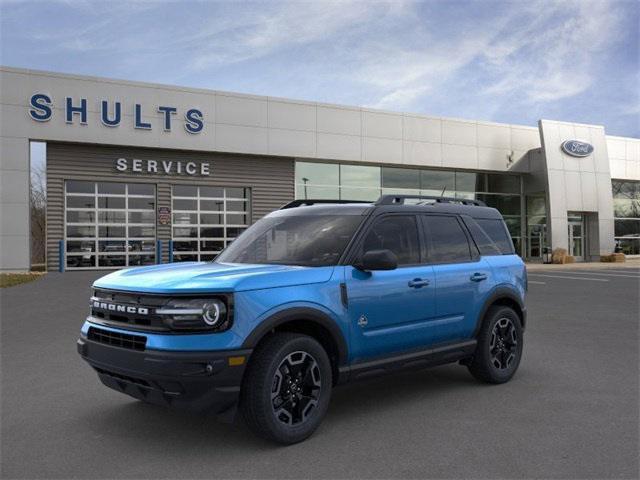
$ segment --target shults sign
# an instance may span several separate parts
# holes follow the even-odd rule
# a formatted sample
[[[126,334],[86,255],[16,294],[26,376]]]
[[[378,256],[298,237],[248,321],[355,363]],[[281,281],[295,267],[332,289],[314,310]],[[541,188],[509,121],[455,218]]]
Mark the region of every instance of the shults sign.
[[[180,113],[183,118],[181,122],[187,132],[191,134],[198,134],[204,129],[204,116],[201,110],[195,108],[191,108],[179,113],[176,107],[160,105],[150,109],[138,103],[124,106],[132,109],[134,128],[142,130],[151,130],[155,127],[151,122],[143,120],[144,115],[148,115],[150,110],[154,110],[158,118],[158,122],[162,127],[164,131],[171,132],[176,115]],[[43,93],[35,93],[30,98],[29,116],[34,120],[40,122],[45,122],[50,120],[54,114],[54,104],[50,95]],[[86,125],[88,116],[88,103],[86,98],[65,97],[64,110],[66,124],[73,124],[78,120],[80,124]],[[123,115],[123,102],[116,101],[100,100],[100,118],[103,125],[113,128],[120,126]]]

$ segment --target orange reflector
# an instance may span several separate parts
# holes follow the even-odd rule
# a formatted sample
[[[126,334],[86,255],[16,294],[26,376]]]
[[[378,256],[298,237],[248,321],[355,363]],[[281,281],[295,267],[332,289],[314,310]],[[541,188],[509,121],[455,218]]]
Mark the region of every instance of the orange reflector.
[[[245,357],[243,356],[237,356],[235,357],[228,357],[228,365],[231,366],[238,366],[243,365],[245,361]]]

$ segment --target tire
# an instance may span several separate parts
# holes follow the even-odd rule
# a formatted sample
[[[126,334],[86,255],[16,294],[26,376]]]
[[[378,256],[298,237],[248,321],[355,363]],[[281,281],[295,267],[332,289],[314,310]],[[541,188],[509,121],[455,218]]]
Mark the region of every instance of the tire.
[[[487,311],[477,338],[478,343],[476,351],[468,366],[470,373],[477,379],[487,383],[500,384],[509,381],[515,373],[521,360],[523,348],[523,335],[520,318],[514,310],[505,306],[493,306]]]
[[[257,348],[251,358],[243,383],[240,406],[246,424],[257,435],[268,440],[283,444],[292,444],[305,440],[314,432],[323,419],[328,408],[332,386],[332,369],[327,353],[315,339],[305,335],[284,332],[274,334],[266,338]]]

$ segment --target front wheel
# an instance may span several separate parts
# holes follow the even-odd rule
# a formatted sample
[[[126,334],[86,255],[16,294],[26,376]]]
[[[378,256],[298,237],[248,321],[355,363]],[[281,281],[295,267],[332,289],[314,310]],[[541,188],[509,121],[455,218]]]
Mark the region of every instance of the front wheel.
[[[519,365],[523,349],[523,334],[519,316],[513,309],[503,306],[493,306],[487,312],[477,338],[478,342],[476,351],[468,366],[470,373],[479,380],[489,383],[499,384],[509,381],[515,373]]]
[[[309,336],[285,332],[273,334],[263,341],[253,354],[244,379],[241,397],[241,409],[245,420],[250,429],[263,438],[283,444],[291,444],[299,442],[310,436],[320,424],[328,408],[332,386],[332,370],[327,353],[317,341]]]

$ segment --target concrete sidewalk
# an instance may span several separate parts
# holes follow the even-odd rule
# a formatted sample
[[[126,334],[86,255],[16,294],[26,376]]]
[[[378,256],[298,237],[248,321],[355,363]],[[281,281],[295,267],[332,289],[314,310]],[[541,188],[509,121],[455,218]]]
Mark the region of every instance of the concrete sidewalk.
[[[601,269],[626,269],[640,271],[640,258],[627,258],[624,263],[594,262],[587,262],[563,264],[553,264],[531,263],[526,264],[528,271],[548,271],[568,269],[582,269],[586,270]]]

